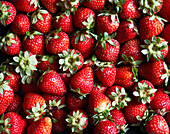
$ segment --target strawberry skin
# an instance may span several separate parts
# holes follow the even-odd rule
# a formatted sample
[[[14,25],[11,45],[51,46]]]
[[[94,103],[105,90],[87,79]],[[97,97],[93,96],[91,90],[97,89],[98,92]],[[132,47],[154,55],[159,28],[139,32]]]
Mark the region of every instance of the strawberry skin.
[[[65,96],[60,96],[48,94],[44,94],[42,95],[46,102],[49,102],[51,99],[51,101],[56,100],[57,103],[60,99],[61,100],[60,105],[65,104]]]
[[[170,112],[168,112],[165,117],[166,120],[169,125],[170,125]]]
[[[168,41],[169,44],[170,42],[170,33],[169,35],[170,29],[170,24],[166,25],[165,29],[164,27],[162,34],[161,32],[161,37],[162,37],[167,41]]]
[[[56,4],[58,0],[41,0],[42,3],[50,13],[56,13],[57,11],[57,5]]]
[[[169,13],[170,9],[170,0],[163,0],[163,4],[162,8],[159,13],[160,16],[165,19],[169,21],[167,22],[170,22],[170,11]]]

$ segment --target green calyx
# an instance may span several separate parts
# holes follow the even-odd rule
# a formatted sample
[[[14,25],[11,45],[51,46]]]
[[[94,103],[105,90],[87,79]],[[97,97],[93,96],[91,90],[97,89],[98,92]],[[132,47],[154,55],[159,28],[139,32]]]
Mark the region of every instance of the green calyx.
[[[116,9],[117,13],[119,13],[122,9],[122,5],[126,3],[126,0],[109,0],[111,3],[112,1]]]
[[[161,76],[161,79],[165,80],[165,86],[168,86],[168,83],[170,75],[170,67],[169,65],[169,69],[165,62],[163,62],[163,65],[166,72],[164,72],[166,73]]]
[[[104,10],[103,12],[98,14],[98,16],[110,16],[113,23],[115,23],[115,18],[117,18],[118,23],[119,21],[119,19],[117,14],[109,12],[111,11],[109,10]]]
[[[10,65],[15,65],[16,67],[15,69],[16,73],[19,73],[22,79],[22,83],[24,84],[27,80],[27,79],[30,79],[33,73],[33,71],[37,70],[36,66],[38,62],[36,58],[36,55],[31,55],[29,51],[25,51],[25,52],[20,51],[19,56],[17,56],[13,57],[14,62],[11,62]],[[29,80],[27,81],[31,82],[31,80]]]
[[[53,100],[49,100],[48,105],[48,109],[51,110],[57,109],[61,109],[67,106],[63,104],[62,106],[61,103],[61,99],[57,101],[55,99],[52,101]]]
[[[152,15],[149,19],[150,21],[156,19],[163,25],[165,24],[163,23],[168,21],[156,15]]]
[[[116,133],[126,134],[126,132],[131,128],[128,128],[128,124],[123,124],[122,126],[118,125],[115,127],[117,127],[117,131],[119,131]]]
[[[139,35],[139,33],[136,25],[134,21],[129,18],[127,21],[128,21],[131,23],[127,26],[132,29]]]
[[[9,6],[1,3],[0,1],[0,22],[5,26],[6,26],[5,21],[6,21],[10,18],[8,17],[12,14],[11,13],[6,11],[9,9]]]
[[[15,34],[11,33],[8,32],[7,35],[2,38],[0,44],[0,49],[1,49],[3,45],[6,52],[7,50],[7,46],[13,46],[11,45],[16,43],[18,42],[13,39],[17,36]]]
[[[30,5],[34,4],[34,8],[39,7],[40,7],[38,0],[31,0],[30,3]]]
[[[164,41],[165,42],[161,42],[161,38],[159,37],[157,37],[153,36],[151,41],[147,39],[143,41],[147,44],[145,45],[141,45],[142,48],[144,48],[141,52],[145,55],[147,55],[147,62],[149,62],[149,60],[153,55],[153,58],[157,61],[159,61],[158,57],[159,58],[162,60],[164,60],[163,54],[162,54],[161,50],[165,49],[167,46],[168,42]]]
[[[28,119],[34,119],[34,121],[40,120],[39,119],[46,111],[46,104],[45,104],[40,107],[40,106],[39,102],[37,102],[35,107],[34,107],[30,110],[25,110],[30,114],[25,117]]]
[[[111,92],[111,95],[109,95],[109,99],[110,97],[113,101],[112,102],[112,107],[117,108],[119,110],[121,108],[123,108],[128,105],[126,104],[131,101],[131,98],[127,96],[127,93],[126,93],[124,88],[119,89],[119,88],[116,87],[116,91],[115,92]]]
[[[142,121],[144,120],[147,121],[151,120],[152,116],[151,115],[148,119],[149,114],[149,110],[146,110],[144,113],[143,117],[140,117],[138,114],[136,117],[137,120],[141,122]]]
[[[0,120],[0,133],[3,133],[4,132],[8,134],[11,134],[11,132],[9,128],[13,127],[12,126],[12,124],[9,124],[9,123],[11,119],[12,118],[8,118],[4,120],[4,113],[3,113]]]
[[[85,26],[86,26],[86,30],[87,28],[88,30],[94,28],[95,24],[95,19],[93,18],[93,14],[91,12],[91,15],[86,19],[88,20],[81,23]]]
[[[76,90],[72,88],[70,90],[75,93],[79,95],[79,99],[81,99],[81,100],[89,94],[90,93],[85,94],[81,93],[81,92],[80,88],[77,88]]]
[[[11,89],[9,85],[8,86],[10,79],[7,81],[3,81],[4,79],[4,75],[1,71],[0,76],[0,94],[3,95],[4,91],[4,90],[8,91],[12,90]]]
[[[139,0],[139,5],[141,6],[137,9],[142,10],[143,13],[146,14],[150,15],[154,15],[155,12],[159,12],[157,11],[159,10],[157,6],[159,6],[163,3],[158,0]]]
[[[87,38],[91,38],[93,37],[89,34],[83,31],[84,32],[78,31],[72,35],[77,37],[75,39],[75,43],[76,45],[79,41],[83,42],[87,40]]]
[[[86,122],[87,118],[85,117],[83,117],[83,112],[80,112],[79,110],[75,112],[74,110],[72,115],[68,115],[68,119],[67,117],[66,122],[68,122],[68,126],[71,127],[72,134],[73,133],[75,132],[78,133],[83,130],[83,126],[87,125],[86,124]]]
[[[150,101],[150,97],[154,96],[152,95],[158,90],[156,89],[153,88],[153,90],[150,86],[149,87],[145,81],[144,82],[143,84],[139,82],[138,81],[138,85],[135,89],[137,90],[133,92],[133,95],[137,97],[138,97],[138,102],[142,102],[142,104],[150,103],[151,99]]]
[[[57,59],[57,56],[55,55],[43,55],[41,59],[41,61],[49,61],[51,64],[54,63],[54,59]]]
[[[25,38],[34,39],[34,35],[43,35],[41,32],[35,31],[31,33],[28,31],[27,31],[25,36],[24,39],[25,40],[27,39]]]
[[[75,51],[73,48],[72,50],[68,49],[66,50],[68,51],[64,50],[63,49],[62,54],[58,54],[59,58],[60,58],[59,61],[60,66],[59,69],[63,69],[63,71],[65,71],[69,69],[70,73],[73,74],[75,70],[76,71],[78,70],[78,66],[82,65],[82,63],[80,61],[80,56],[79,58],[80,53],[75,53]]]
[[[54,38],[55,39],[60,39],[60,37],[58,35],[59,31],[60,33],[62,28],[60,27],[59,29],[55,30],[54,30],[50,32],[49,33],[46,38],[45,42],[47,45],[49,41]]]

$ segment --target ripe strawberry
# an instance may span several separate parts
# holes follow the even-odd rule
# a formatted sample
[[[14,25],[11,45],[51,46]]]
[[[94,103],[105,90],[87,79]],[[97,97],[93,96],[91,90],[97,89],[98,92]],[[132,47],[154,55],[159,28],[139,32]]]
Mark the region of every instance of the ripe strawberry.
[[[51,118],[47,117],[43,117],[45,118],[41,118],[41,119],[37,121],[32,123],[27,129],[27,134],[51,134],[52,126],[52,122]]]
[[[163,0],[163,4],[162,8],[159,13],[160,16],[165,19],[169,21],[167,22],[170,22],[170,11],[169,13],[170,7],[170,0]]]
[[[34,28],[38,31],[42,33],[47,33],[51,30],[52,26],[52,16],[48,11],[40,9],[40,10],[35,11],[32,15],[31,18],[31,22]]]
[[[138,33],[138,30],[136,25],[134,21],[130,19],[129,20],[125,20],[121,22],[119,28],[117,32],[116,39],[121,43],[123,43],[136,37]]]
[[[79,133],[81,132],[87,127],[88,123],[88,117],[86,113],[82,110],[78,109],[72,111],[68,114],[68,118],[66,119],[67,123],[70,128],[72,133]]]
[[[148,39],[152,37],[153,37],[153,35],[157,36],[158,35],[163,31],[164,26],[164,22],[161,20],[163,19],[158,16],[144,16],[146,17],[142,17],[139,23],[139,28],[140,32],[139,33],[141,42],[142,41],[146,40],[144,39]]]
[[[168,125],[166,121],[162,116],[158,115],[155,115],[150,118],[152,119],[149,119],[149,122],[148,120],[145,126],[145,129],[148,134],[159,134],[157,133],[162,134],[169,134],[169,129]]]
[[[143,104],[149,103],[153,100],[155,96],[155,91],[156,93],[157,89],[155,89],[153,85],[149,81],[145,80],[143,80],[139,82],[134,85],[133,90],[133,95],[134,95],[136,100],[139,102],[141,102]]]
[[[81,7],[77,9],[77,10],[73,16],[73,21],[76,27],[81,28],[79,29],[85,28],[90,29],[94,27],[95,23],[95,13],[93,12],[94,11],[88,8]]]
[[[71,74],[69,73],[59,73],[60,76],[66,85],[69,85],[71,77]]]
[[[94,133],[97,134],[117,134],[117,130],[116,125],[112,122],[108,120],[103,120],[99,122],[94,128]]]
[[[23,35],[27,32],[25,31],[30,31],[31,27],[31,24],[28,16],[23,14],[17,14],[12,24],[11,25],[11,29],[14,34],[21,35]]]
[[[78,32],[74,33],[72,38],[71,39],[71,43],[73,48],[79,51],[80,51],[84,58],[85,59],[89,58],[92,53],[94,45],[94,38],[89,34],[83,32],[77,31]]]
[[[118,41],[114,39],[112,39],[107,35],[109,34],[105,32],[103,37],[99,37],[98,39],[99,41],[98,40],[97,46],[95,50],[95,53],[97,57],[100,61],[112,62],[115,66],[116,65],[118,58],[119,51],[120,47],[120,45]]]
[[[62,13],[62,14],[55,16],[53,22],[53,26],[55,29],[59,29],[61,26],[62,31],[68,33],[68,34],[72,33],[74,29],[73,28],[73,22],[72,15],[70,14]]]
[[[88,105],[89,111],[93,114],[98,114],[97,110],[98,111],[102,112],[104,111],[111,107],[111,102],[109,98],[102,93],[98,91],[93,90],[91,93],[90,92],[88,103],[89,101]]]
[[[126,120],[131,123],[133,124],[136,123],[140,122],[137,118],[137,117],[141,118],[146,114],[144,114],[147,109],[147,106],[144,104],[142,104],[132,100],[132,101],[128,103],[129,104],[125,107],[124,111]]]
[[[15,6],[17,10],[25,12],[31,12],[35,11],[38,7],[39,5],[38,0],[11,0],[11,1]]]
[[[102,10],[103,10],[105,4],[105,0],[83,0],[82,4],[84,4],[82,5],[93,10],[96,12],[98,12]]]
[[[166,120],[169,125],[170,125],[170,112],[168,112],[165,117]]]
[[[88,67],[93,67],[94,63],[95,62],[90,59],[87,59],[83,64],[83,65],[82,69]]]
[[[57,11],[57,5],[56,4],[58,0],[41,0],[42,3],[50,13],[56,13]]]
[[[104,34],[104,32],[106,32],[110,35],[111,34],[117,30],[119,26],[119,21],[118,16],[117,14],[109,13],[102,12],[98,14],[97,17],[96,22],[96,26],[97,34],[101,34],[100,33]]]
[[[0,25],[4,25],[4,26],[9,24],[12,23],[16,15],[16,9],[12,3],[5,1],[0,1],[0,13],[1,11],[0,20]]]
[[[57,29],[59,30],[54,30],[47,35],[46,40],[46,49],[49,53],[53,54],[57,54],[63,51],[63,50],[67,50],[70,46],[70,41],[68,35],[64,32],[59,31],[62,29]]]
[[[144,48],[141,52],[145,55],[147,56],[147,60],[148,62],[151,61],[155,61],[164,60],[164,59],[168,53],[168,44],[167,46],[168,42],[166,40],[160,37],[157,37],[153,36],[152,39],[148,39],[150,40],[146,39],[144,40],[145,44],[140,46],[143,48]]]
[[[170,45],[168,45],[168,50],[169,48],[168,55],[167,53],[166,59],[165,59],[167,64],[170,64]]]
[[[80,95],[84,95],[83,96],[92,91],[94,82],[93,69],[91,67],[87,67],[81,70],[72,77],[70,81],[70,85],[73,91],[74,91],[80,94]]]
[[[47,93],[55,95],[63,96],[67,91],[67,89],[63,81],[57,72],[53,70],[49,70],[49,71],[44,72],[40,79],[39,86],[40,90],[44,92],[45,93]]]
[[[170,33],[169,35],[170,29],[170,24],[168,24],[163,30],[162,34],[161,32],[161,37],[165,39],[165,40],[169,42],[167,43],[170,43]]]
[[[22,109],[22,103],[23,103],[22,99],[18,94],[14,94],[13,100],[12,101],[6,110],[8,112],[17,112],[17,111]]]
[[[93,88],[93,90],[95,90],[99,91],[104,94],[105,94],[106,89],[107,91],[107,86],[104,85],[100,82],[95,82]]]
[[[2,125],[1,127],[1,131],[0,132],[2,132],[2,134],[25,134],[26,129],[27,127],[27,123],[26,119],[25,119],[18,114],[13,112],[9,112],[4,115],[5,114],[3,114],[0,120]]]
[[[16,35],[12,33],[6,33],[8,34],[1,39],[0,48],[2,52],[8,55],[13,56],[19,54],[19,53],[22,49],[22,46],[20,40],[17,35]]]
[[[42,95],[44,99],[45,99],[48,104],[51,99],[51,101],[55,100],[57,103],[60,99],[61,100],[60,103],[62,105],[66,104],[65,103],[65,96],[60,96],[48,94],[44,94]]]
[[[153,110],[154,110],[159,114],[164,115],[170,108],[170,100],[168,99],[170,99],[168,95],[169,94],[167,94],[163,91],[166,91],[162,88],[160,87],[156,88],[158,89],[156,93],[155,92],[155,97],[154,98],[149,105],[150,105]]]

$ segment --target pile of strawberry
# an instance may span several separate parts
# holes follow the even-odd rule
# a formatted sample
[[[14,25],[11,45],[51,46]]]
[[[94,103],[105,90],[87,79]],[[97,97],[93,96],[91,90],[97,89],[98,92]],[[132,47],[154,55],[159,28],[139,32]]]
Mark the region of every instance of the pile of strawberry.
[[[151,134],[169,134],[170,116],[170,99],[168,93],[170,93],[170,82],[168,83],[170,72],[170,50],[168,53],[168,42],[170,42],[170,8],[170,0],[90,0],[13,0],[9,1],[0,1],[0,28],[5,30],[0,32],[5,35],[0,38],[0,43],[1,59],[5,58],[0,66],[0,134],[38,134],[65,133],[81,133],[107,134],[126,133],[133,126],[137,126],[144,132]]]

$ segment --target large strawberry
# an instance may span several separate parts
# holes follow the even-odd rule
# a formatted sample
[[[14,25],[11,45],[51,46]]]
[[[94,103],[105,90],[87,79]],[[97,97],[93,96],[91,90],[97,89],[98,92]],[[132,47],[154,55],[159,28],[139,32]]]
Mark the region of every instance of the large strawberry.
[[[170,22],[170,11],[169,13],[170,7],[170,0],[163,0],[163,5],[161,11],[159,13],[161,17],[169,21],[167,22]]]
[[[58,0],[41,0],[42,3],[50,13],[56,13],[57,9],[57,5],[56,4]]]
[[[1,11],[0,20],[0,24],[5,26],[6,25],[7,25],[13,22],[14,19],[16,15],[16,9],[12,3],[5,1],[1,1],[0,4],[0,13]]]

